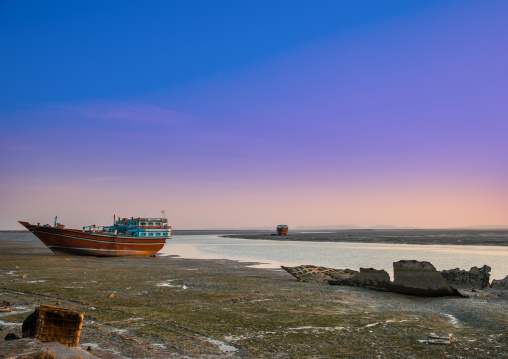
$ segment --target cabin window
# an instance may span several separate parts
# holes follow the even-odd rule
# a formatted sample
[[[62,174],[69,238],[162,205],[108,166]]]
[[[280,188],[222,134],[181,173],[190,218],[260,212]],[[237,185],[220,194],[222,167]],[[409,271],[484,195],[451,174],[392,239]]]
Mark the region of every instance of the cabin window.
[[[148,236],[153,236],[153,233],[149,233]]]
[[[148,225],[150,225],[150,226],[154,224],[151,222],[149,222]]]
[[[140,236],[145,236],[147,234],[143,233],[140,233]]]
[[[160,233],[156,233],[156,236],[160,236]]]

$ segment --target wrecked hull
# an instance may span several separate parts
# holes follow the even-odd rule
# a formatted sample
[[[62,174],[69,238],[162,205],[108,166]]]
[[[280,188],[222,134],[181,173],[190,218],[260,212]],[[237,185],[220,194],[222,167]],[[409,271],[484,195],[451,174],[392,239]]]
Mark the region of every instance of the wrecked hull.
[[[313,266],[281,267],[286,271],[301,281],[325,281],[332,285],[341,285],[361,287],[381,291],[388,291],[408,295],[429,297],[452,296],[462,296],[459,291],[451,286],[446,280],[441,273],[437,271],[431,263],[411,260],[402,260],[393,263],[394,269],[394,279],[393,283],[385,270],[379,270],[371,268],[360,268],[360,271],[345,269],[337,269]]]
[[[149,256],[154,254],[161,250],[165,244],[165,238],[141,238],[108,234],[86,233],[79,230],[71,229],[66,229],[36,225],[32,225],[27,222],[19,221],[20,223],[38,238],[56,255],[80,255],[106,257],[129,256]]]

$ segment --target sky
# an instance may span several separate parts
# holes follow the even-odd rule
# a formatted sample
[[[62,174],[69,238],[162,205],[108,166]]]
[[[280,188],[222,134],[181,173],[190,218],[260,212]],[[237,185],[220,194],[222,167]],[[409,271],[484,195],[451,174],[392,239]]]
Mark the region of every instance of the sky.
[[[55,216],[69,228],[112,224],[113,217],[161,216],[162,209],[174,229],[250,228],[288,224],[290,228],[305,226],[355,225],[363,226],[386,225],[423,228],[450,228],[481,225],[508,225],[508,2],[504,1],[179,1],[49,1],[0,0],[0,229],[22,229],[17,220],[52,224]]]

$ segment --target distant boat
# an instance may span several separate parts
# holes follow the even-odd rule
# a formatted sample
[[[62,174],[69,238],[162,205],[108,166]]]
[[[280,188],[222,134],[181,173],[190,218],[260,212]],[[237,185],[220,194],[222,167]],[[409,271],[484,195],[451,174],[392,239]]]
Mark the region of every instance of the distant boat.
[[[44,243],[54,253],[58,255],[116,256],[151,256],[162,249],[167,239],[171,237],[171,229],[166,218],[139,218],[126,218],[115,220],[113,226],[96,227],[95,225],[83,227],[83,229],[65,229],[65,226],[57,222],[56,217],[54,226],[38,224],[34,225],[20,220],[19,223],[25,227]]]
[[[287,236],[288,234],[288,226],[286,225],[278,225],[277,228],[277,235],[280,236]]]

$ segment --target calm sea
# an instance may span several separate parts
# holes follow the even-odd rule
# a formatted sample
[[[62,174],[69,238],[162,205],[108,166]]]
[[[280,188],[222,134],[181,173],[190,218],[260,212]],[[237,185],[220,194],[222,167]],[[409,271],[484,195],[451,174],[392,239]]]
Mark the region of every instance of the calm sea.
[[[257,240],[226,238],[210,235],[174,235],[172,239],[168,240],[160,254],[171,255],[178,255],[183,258],[212,259],[226,259],[261,263],[258,267],[276,268],[281,265],[292,266],[304,264],[337,268],[359,269],[361,267],[370,267],[378,269],[385,269],[393,277],[393,262],[400,260],[417,260],[430,262],[439,270],[458,268],[469,270],[473,266],[482,267],[485,263],[492,268],[491,279],[501,279],[508,275],[508,247],[498,246],[425,245],[397,244],[348,243],[344,242],[316,242]]]

